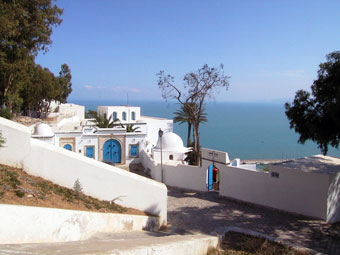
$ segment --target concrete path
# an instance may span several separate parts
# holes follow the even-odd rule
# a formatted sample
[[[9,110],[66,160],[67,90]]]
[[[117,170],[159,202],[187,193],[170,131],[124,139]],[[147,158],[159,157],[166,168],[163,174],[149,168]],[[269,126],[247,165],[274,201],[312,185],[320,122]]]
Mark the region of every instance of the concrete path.
[[[234,226],[252,230],[277,238],[281,238],[287,241],[327,254],[340,254],[340,224],[329,225],[322,221],[271,209],[219,197],[217,192],[202,193],[196,192],[186,192],[179,189],[168,187],[168,221],[177,232],[182,233],[204,233],[208,234],[230,226]]]
[[[0,255],[15,255],[13,254],[27,255],[99,255],[103,254],[108,255],[143,255],[147,254],[164,255],[206,255],[209,247],[216,247],[218,242],[218,237],[203,235],[184,235],[186,236],[141,231],[139,232],[122,232],[114,234],[99,234],[90,239],[85,241],[58,243],[32,244],[0,245]]]

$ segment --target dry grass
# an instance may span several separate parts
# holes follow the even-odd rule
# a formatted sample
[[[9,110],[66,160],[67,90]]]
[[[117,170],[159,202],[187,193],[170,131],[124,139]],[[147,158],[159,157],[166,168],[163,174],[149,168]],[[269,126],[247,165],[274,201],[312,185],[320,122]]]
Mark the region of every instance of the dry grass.
[[[145,213],[134,209],[121,207],[112,201],[103,201],[83,194],[79,189],[73,190],[55,184],[38,177],[32,176],[20,169],[6,166],[4,165],[0,165],[0,203],[47,207],[78,210],[83,210],[99,212],[122,213],[130,214],[145,215]]]
[[[210,250],[208,255],[306,255],[311,253],[298,251],[290,247],[288,247],[276,242],[270,241],[264,238],[258,237],[236,232],[231,231],[226,234],[224,239],[221,245],[221,250]]]

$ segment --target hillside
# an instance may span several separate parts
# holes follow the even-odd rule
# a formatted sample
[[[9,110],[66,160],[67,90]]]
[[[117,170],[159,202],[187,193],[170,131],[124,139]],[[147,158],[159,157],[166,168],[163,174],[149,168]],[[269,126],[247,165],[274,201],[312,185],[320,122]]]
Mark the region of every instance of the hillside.
[[[142,215],[146,215],[145,213],[131,208],[122,207],[114,203],[114,201],[102,201],[92,197],[83,194],[80,181],[75,190],[74,190],[63,187],[41,178],[30,175],[21,169],[11,167],[0,164],[0,203],[5,204],[12,204],[34,206],[67,209],[92,211],[97,212],[118,213]]]

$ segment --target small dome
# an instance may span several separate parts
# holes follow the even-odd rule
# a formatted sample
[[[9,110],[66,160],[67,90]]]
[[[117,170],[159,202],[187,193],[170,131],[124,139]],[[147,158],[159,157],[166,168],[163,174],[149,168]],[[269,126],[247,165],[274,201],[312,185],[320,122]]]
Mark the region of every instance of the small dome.
[[[54,136],[54,134],[51,128],[48,124],[42,123],[40,123],[35,126],[35,130],[33,135],[45,137],[50,137]]]
[[[182,139],[176,134],[172,132],[168,132],[164,133],[161,139],[159,138],[156,146],[155,149],[161,149],[161,144],[160,140],[162,140],[162,150],[167,151],[181,152],[182,151],[185,149]]]

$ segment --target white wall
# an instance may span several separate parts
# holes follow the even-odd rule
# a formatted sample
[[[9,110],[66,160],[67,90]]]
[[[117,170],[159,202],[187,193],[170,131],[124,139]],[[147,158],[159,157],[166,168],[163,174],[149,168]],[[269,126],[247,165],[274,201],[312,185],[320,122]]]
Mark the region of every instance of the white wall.
[[[123,123],[133,123],[139,120],[140,118],[140,107],[128,106],[98,106],[97,109],[98,113],[102,114],[106,114],[108,119],[115,111],[117,114],[117,118]],[[132,112],[135,112],[135,120],[132,120]],[[126,120],[123,120],[123,112],[127,113],[126,114]]]
[[[104,233],[108,233],[126,231],[157,230],[159,226],[157,217],[142,216],[122,214],[104,213],[47,208],[15,205],[0,204],[0,244],[7,244],[32,243],[57,242],[76,241],[89,239],[95,234],[99,232]]]
[[[327,216],[328,214],[327,222],[332,223],[334,223],[340,221],[340,173],[339,173],[332,178],[330,178],[330,183],[328,192],[327,209]]]
[[[165,151],[166,150],[161,151],[160,149],[155,149],[155,147],[152,151],[153,159],[157,162],[161,162],[162,159],[163,163],[175,161],[184,161],[185,157],[186,157],[185,153],[181,152]],[[170,161],[170,157],[171,155],[173,159],[171,160]]]
[[[327,196],[329,181],[327,175],[308,173],[300,171],[289,171],[278,169],[272,169],[270,170],[279,173],[279,178],[272,177],[270,173],[258,172],[244,169],[225,166],[218,164],[216,165],[220,170],[220,195],[262,205],[287,211],[327,220]]]
[[[91,195],[97,198],[107,200],[117,199],[116,203],[129,207],[135,208],[161,217],[161,224],[166,223],[167,213],[167,190],[165,185],[143,177],[86,157],[81,154],[71,152],[59,147],[45,143],[35,139],[30,138],[30,134],[29,129],[21,125],[2,118],[0,118],[0,129],[7,140],[6,147],[0,149],[0,163],[15,166],[21,166],[26,171],[31,174],[39,176],[60,185],[71,188],[73,187],[75,181],[79,178],[85,194]]]
[[[65,116],[69,117],[76,116],[81,120],[83,120],[85,116],[85,106],[78,105],[74,104],[61,104],[60,106],[59,104],[59,109],[60,117],[65,117]]]
[[[158,132],[160,127],[164,132],[173,132],[173,121],[168,119],[160,119],[147,117],[143,116],[141,120],[142,121],[146,123],[147,123],[147,139],[151,144],[152,145],[156,146],[158,139]]]
[[[286,211],[323,219],[330,223],[333,223],[340,220],[340,173],[333,177],[329,175],[304,172],[299,170],[291,170],[272,167],[270,170],[279,174],[279,178],[272,177],[271,172],[267,173],[253,170],[254,169],[244,169],[240,167],[233,167],[223,164],[214,162],[220,172],[220,188],[219,195],[270,207]],[[202,160],[202,167],[182,165],[166,162],[163,165],[163,171],[164,183],[171,186],[187,189],[201,191],[207,191],[206,182],[206,171],[211,162],[207,160]],[[145,151],[141,151],[141,160],[143,165],[146,169],[150,169],[150,173],[153,179],[161,181],[161,166],[154,161]]]
[[[6,139],[6,143],[3,148],[0,148],[0,162],[3,164],[12,166],[16,167],[20,167],[24,158],[30,153],[30,146],[31,134],[30,129],[24,126],[8,120],[0,117],[0,129],[2,132],[2,136]]]
[[[203,191],[207,191],[206,182],[206,173],[207,165],[200,167],[178,164],[174,161],[172,162],[165,162],[162,167],[163,167],[163,182],[167,185],[171,186],[190,190]],[[152,178],[160,182],[162,177],[161,163],[157,164],[154,160],[150,158],[143,149],[141,152],[141,161],[145,169],[150,169]]]

